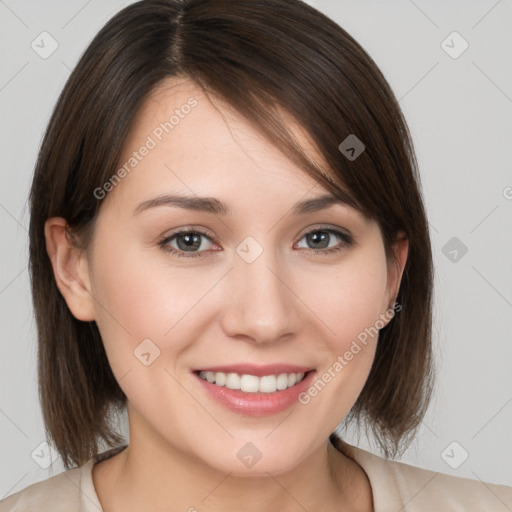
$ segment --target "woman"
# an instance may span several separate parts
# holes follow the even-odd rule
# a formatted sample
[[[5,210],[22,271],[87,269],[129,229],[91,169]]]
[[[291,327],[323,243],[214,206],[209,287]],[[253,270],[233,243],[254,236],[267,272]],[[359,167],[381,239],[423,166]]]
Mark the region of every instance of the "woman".
[[[40,399],[49,438],[60,454],[68,471],[22,490],[0,503],[0,510],[133,511],[315,510],[510,510],[512,489],[432,472],[390,460],[408,446],[427,409],[433,386],[431,339],[432,264],[430,242],[414,153],[407,126],[392,91],[370,57],[341,27],[298,0],[151,0],[130,4],[105,25],[85,52],[59,98],[40,151],[31,192],[30,266],[39,340]],[[384,452],[385,459],[346,443],[333,432],[342,420],[370,428]],[[126,406],[131,436],[126,445],[112,421]]]

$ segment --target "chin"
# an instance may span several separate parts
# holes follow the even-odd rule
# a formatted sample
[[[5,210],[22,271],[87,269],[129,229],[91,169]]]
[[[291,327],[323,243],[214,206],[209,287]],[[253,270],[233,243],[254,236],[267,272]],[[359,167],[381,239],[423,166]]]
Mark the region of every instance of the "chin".
[[[300,441],[294,442],[294,436],[289,436],[286,432],[276,435],[274,439],[266,438],[272,429],[265,429],[265,431],[258,434],[254,431],[246,435],[231,438],[223,443],[207,438],[205,442],[204,451],[197,452],[197,445],[195,450],[197,457],[207,465],[218,471],[239,477],[268,477],[268,473],[275,475],[288,472],[300,464],[301,460],[308,455],[299,449],[303,449],[309,444]]]

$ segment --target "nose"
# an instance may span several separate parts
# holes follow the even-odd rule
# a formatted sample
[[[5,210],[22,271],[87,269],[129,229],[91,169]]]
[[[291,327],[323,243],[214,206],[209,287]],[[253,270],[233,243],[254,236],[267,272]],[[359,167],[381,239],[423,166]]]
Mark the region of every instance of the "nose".
[[[291,269],[287,268],[284,261],[278,262],[270,250],[263,250],[262,254],[254,261],[250,263],[236,253],[234,261],[234,267],[225,280],[223,294],[225,299],[221,316],[223,328],[226,334],[232,337],[246,340],[261,344],[268,344],[279,340],[287,336],[291,338],[299,332],[305,313],[305,306],[294,292],[294,281]]]

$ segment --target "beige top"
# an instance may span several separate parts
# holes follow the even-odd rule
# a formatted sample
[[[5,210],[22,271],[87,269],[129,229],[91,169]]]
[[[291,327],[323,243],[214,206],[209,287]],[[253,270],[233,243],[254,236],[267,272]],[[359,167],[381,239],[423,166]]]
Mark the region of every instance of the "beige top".
[[[338,449],[358,463],[367,474],[372,488],[375,512],[512,512],[512,487],[486,483],[427,470],[396,461],[387,460],[342,441],[334,443]],[[40,482],[33,484],[1,501],[0,512],[103,512],[93,484],[92,475],[92,468],[95,463],[111,457],[124,449],[125,445],[104,452],[90,459],[82,466],[68,470]]]

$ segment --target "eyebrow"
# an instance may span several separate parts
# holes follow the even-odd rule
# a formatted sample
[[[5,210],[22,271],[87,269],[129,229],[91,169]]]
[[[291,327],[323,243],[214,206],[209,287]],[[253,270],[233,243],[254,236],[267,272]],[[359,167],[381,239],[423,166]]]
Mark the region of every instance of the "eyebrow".
[[[212,197],[187,196],[179,195],[162,195],[157,197],[144,201],[138,205],[134,211],[134,215],[138,214],[144,211],[161,206],[174,207],[226,216],[232,215],[231,209],[223,203],[217,199]],[[328,208],[333,205],[345,205],[360,210],[353,198],[346,192],[339,192],[339,196],[330,195],[324,195],[297,203],[292,207],[292,215],[301,215],[316,212]]]

